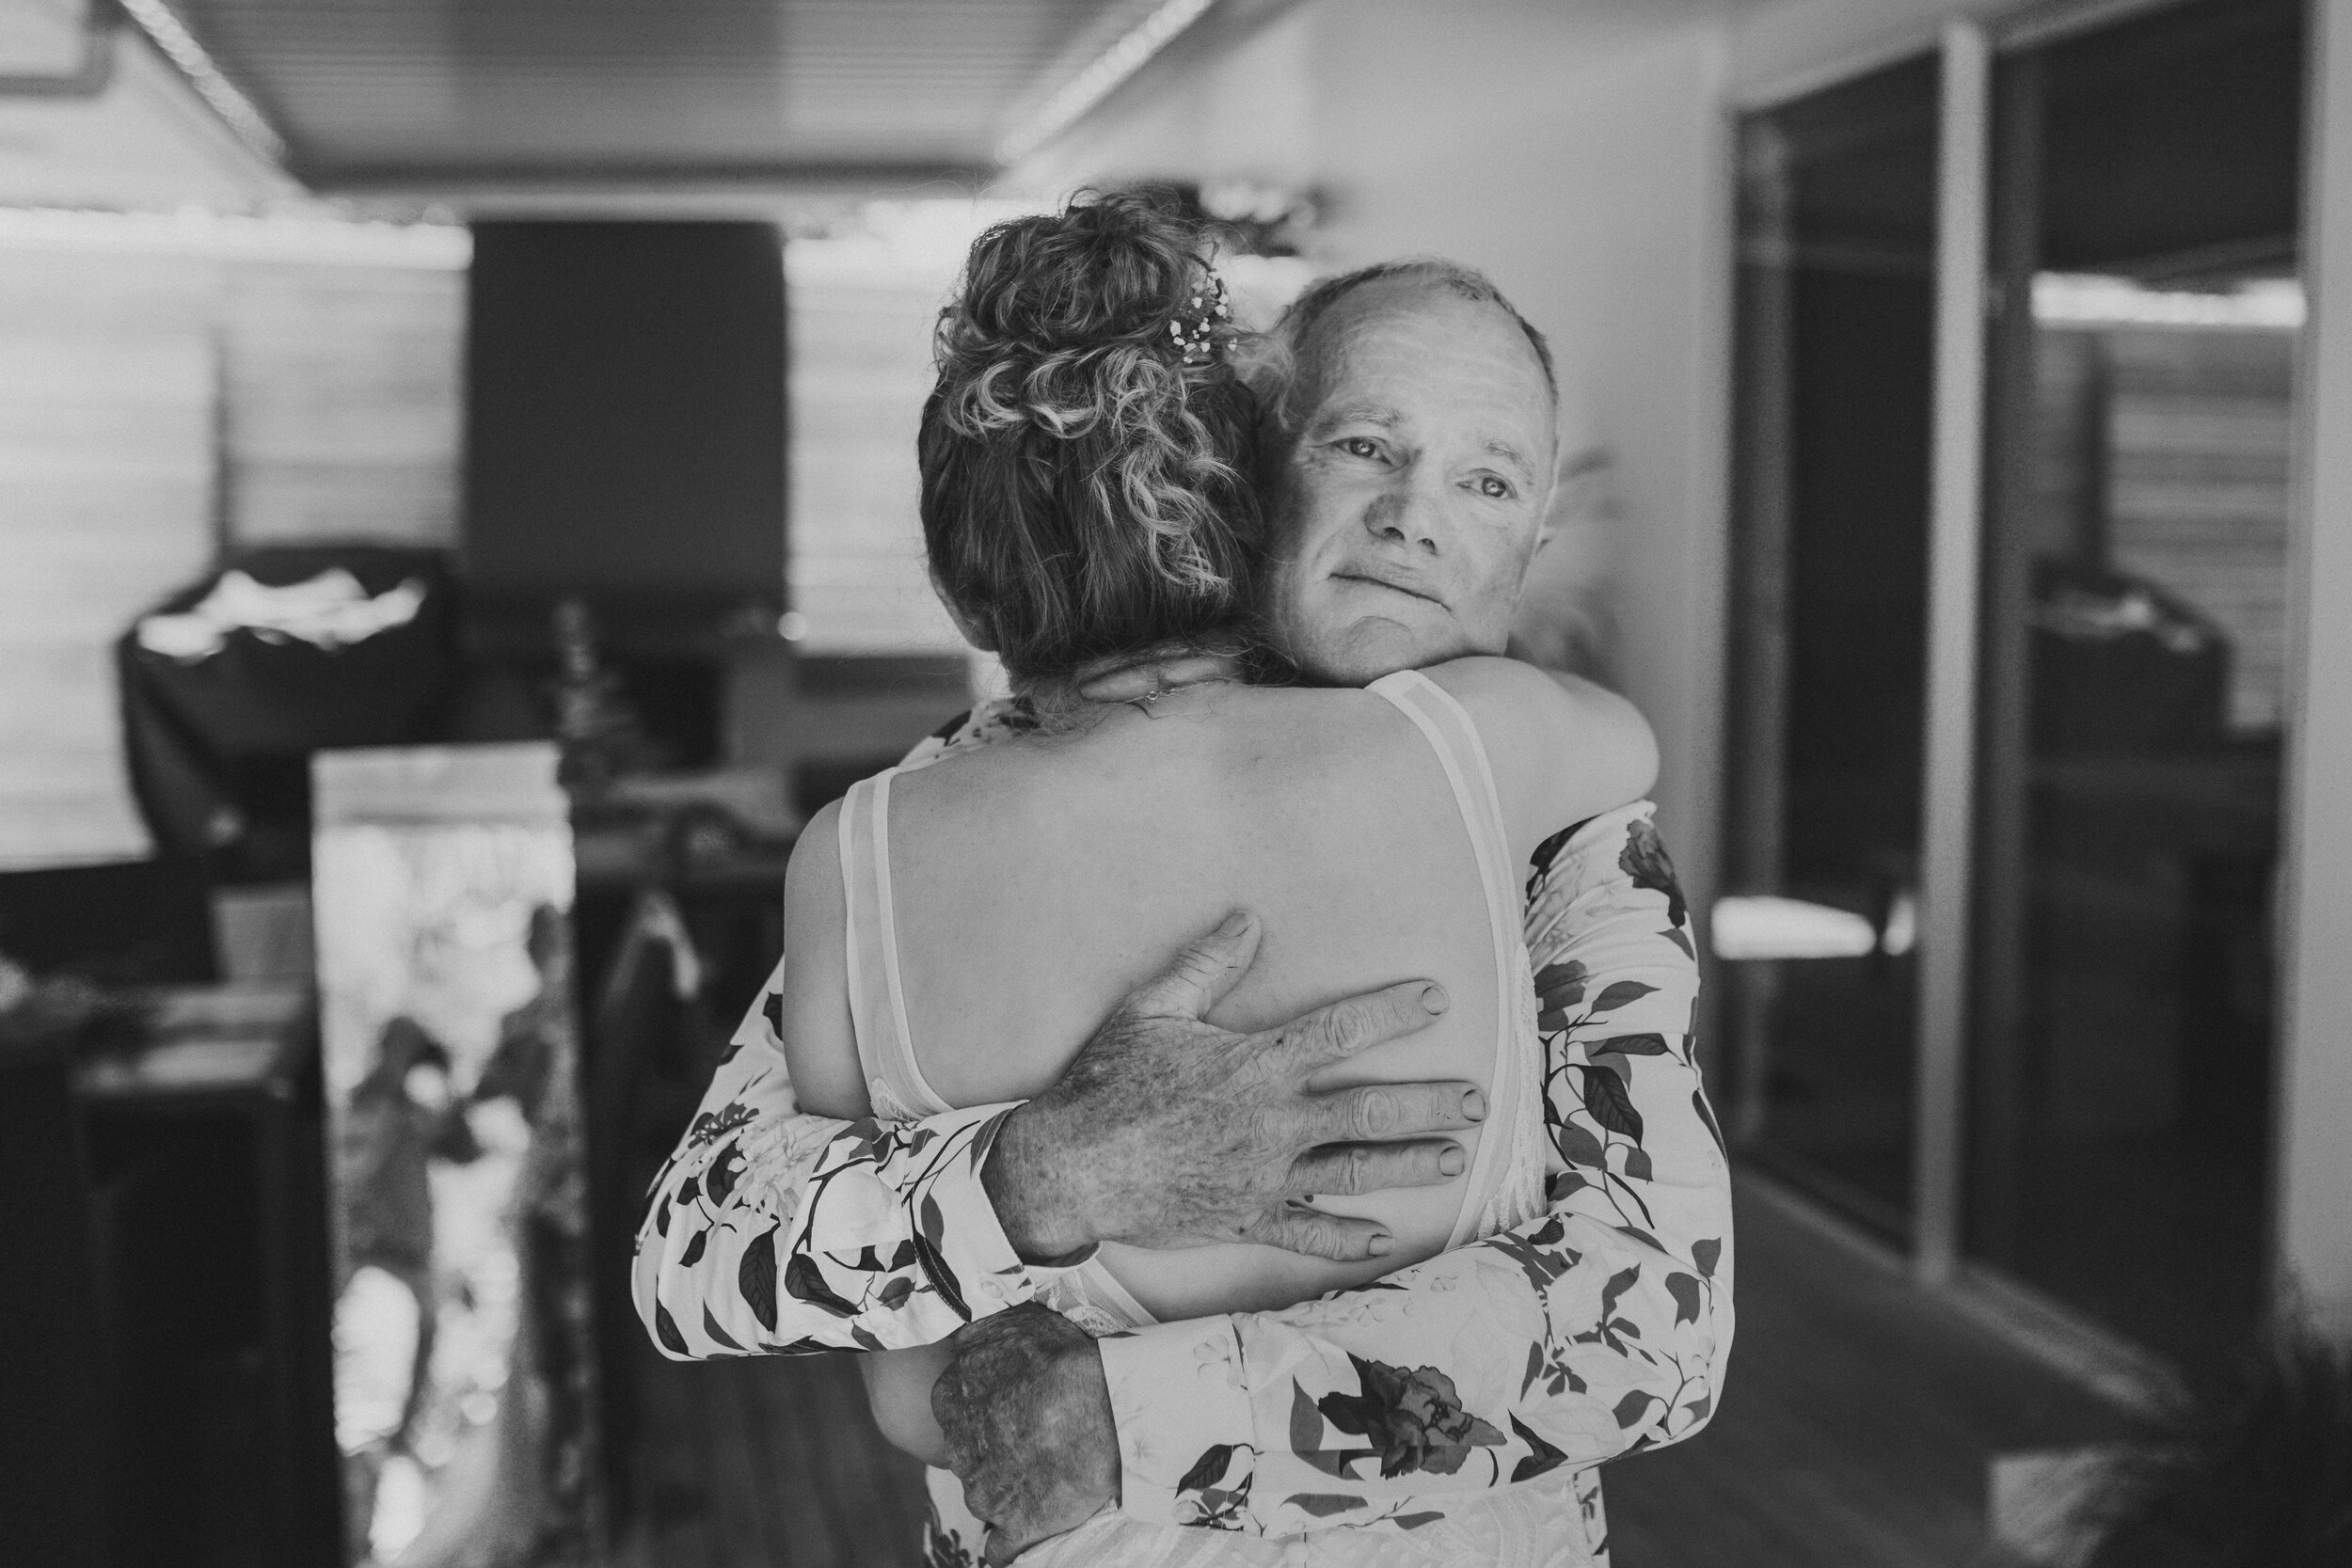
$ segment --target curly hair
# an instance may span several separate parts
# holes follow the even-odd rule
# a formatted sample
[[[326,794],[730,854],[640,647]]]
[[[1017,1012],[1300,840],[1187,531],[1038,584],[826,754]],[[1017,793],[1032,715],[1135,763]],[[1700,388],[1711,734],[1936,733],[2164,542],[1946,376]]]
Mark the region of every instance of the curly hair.
[[[1027,685],[1068,675],[1094,660],[1244,630],[1265,554],[1264,524],[1249,477],[1255,469],[1258,403],[1231,364],[1235,327],[1213,319],[1215,352],[1188,359],[1169,329],[1189,330],[1214,304],[1206,230],[1165,194],[1148,190],[1078,196],[1061,213],[1020,217],[992,227],[973,245],[958,293],[941,313],[936,337],[937,385],[924,407],[918,442],[922,517],[933,579],[944,597],[992,641],[1014,681]]]

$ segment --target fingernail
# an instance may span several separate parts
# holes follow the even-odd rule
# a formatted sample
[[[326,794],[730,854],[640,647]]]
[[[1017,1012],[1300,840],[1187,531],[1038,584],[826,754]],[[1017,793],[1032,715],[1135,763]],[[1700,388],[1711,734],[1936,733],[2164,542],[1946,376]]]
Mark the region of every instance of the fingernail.
[[[1449,1005],[1447,994],[1441,986],[1433,984],[1425,987],[1422,996],[1422,1002],[1426,1011],[1433,1015],[1443,1015]]]
[[[1442,1150],[1438,1161],[1440,1173],[1450,1177],[1460,1174],[1465,1167],[1466,1156],[1460,1147],[1454,1146]]]
[[[1228,937],[1239,936],[1248,928],[1251,917],[1247,911],[1235,911],[1228,916],[1219,928],[1219,934]]]
[[[1373,1235],[1368,1244],[1368,1251],[1371,1256],[1379,1257],[1388,1255],[1392,1248],[1393,1243],[1392,1237],[1385,1233]]]
[[[1472,1121],[1483,1120],[1486,1113],[1486,1098],[1480,1091],[1470,1090],[1464,1096],[1463,1110],[1466,1117]]]

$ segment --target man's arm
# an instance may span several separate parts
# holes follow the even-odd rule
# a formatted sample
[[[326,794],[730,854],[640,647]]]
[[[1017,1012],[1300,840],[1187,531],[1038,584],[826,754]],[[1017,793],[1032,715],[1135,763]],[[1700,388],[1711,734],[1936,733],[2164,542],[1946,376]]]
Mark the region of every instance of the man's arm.
[[[1366,1286],[1285,1310],[1168,1324],[1099,1344],[1120,1452],[1122,1509],[1151,1521],[1283,1535],[1340,1526],[1413,1527],[1415,1515],[1560,1466],[1579,1467],[1686,1437],[1705,1424],[1719,1399],[1732,1331],[1729,1170],[1691,1052],[1696,970],[1690,918],[1645,803],[1597,816],[1540,850],[1527,914],[1547,1063],[1547,1121],[1557,1153],[1545,1217]]]
[[[680,1359],[824,1350],[898,1348],[933,1342],[971,1321],[1029,1298],[1031,1284],[981,1189],[977,1173],[1009,1105],[978,1107],[890,1127],[870,1118],[846,1122],[800,1113],[778,1036],[782,965],[735,1035],[685,1139],[654,1183],[636,1243],[632,1289],[640,1316],[664,1354]]]
[[[637,1309],[659,1344],[675,1358],[923,1345],[1032,1297],[1038,1286],[1031,1267],[1106,1239],[1162,1247],[1246,1239],[1338,1259],[1372,1256],[1385,1242],[1375,1224],[1321,1213],[1295,1201],[1303,1196],[1441,1182],[1450,1138],[1401,1136],[1459,1130],[1480,1118],[1468,1084],[1386,1084],[1319,1092],[1309,1082],[1334,1060],[1423,1027],[1445,1005],[1439,989],[1413,981],[1337,1002],[1273,1029],[1239,1036],[1201,1022],[1201,1014],[1249,967],[1259,933],[1254,920],[1237,918],[1182,950],[1168,971],[1132,993],[1099,1029],[1057,1084],[1033,1101],[951,1112],[903,1124],[835,1120],[799,1112],[777,1032],[783,1013],[775,978],[737,1034],[690,1131],[655,1183],[638,1237],[633,1283]]]
[[[1036,1101],[944,1114],[908,1124],[839,1121],[799,1113],[778,1036],[783,1011],[775,980],[743,1024],[684,1141],[656,1182],[639,1236],[633,1285],[638,1311],[660,1347],[677,1358],[926,1344],[1031,1297],[1038,1283],[1029,1267],[1109,1239],[1160,1247],[1247,1239],[1339,1259],[1370,1257],[1385,1243],[1378,1227],[1299,1206],[1301,1196],[1441,1182],[1450,1138],[1398,1135],[1459,1130],[1480,1117],[1468,1084],[1375,1085],[1325,1092],[1308,1087],[1316,1073],[1343,1056],[1422,1028],[1445,1006],[1439,990],[1415,981],[1337,1002],[1272,1030],[1236,1036],[1200,1019],[1250,964],[1259,930],[1240,917],[1184,949],[1168,971],[1129,996],[1087,1043],[1061,1080]]]

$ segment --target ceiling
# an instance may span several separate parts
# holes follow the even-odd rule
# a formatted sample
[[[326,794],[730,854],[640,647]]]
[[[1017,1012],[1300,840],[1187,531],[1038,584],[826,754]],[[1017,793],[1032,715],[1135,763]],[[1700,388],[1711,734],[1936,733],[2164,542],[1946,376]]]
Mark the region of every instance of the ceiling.
[[[80,0],[0,0],[0,206],[171,212],[189,205],[223,212],[247,212],[300,198],[299,189],[273,164],[255,153],[199,95],[184,73],[129,25],[104,27],[93,55]]]
[[[286,142],[288,168],[314,191],[357,194],[584,182],[915,179],[988,173],[996,143],[1051,93],[1159,8],[1157,0],[173,0],[192,34]]]

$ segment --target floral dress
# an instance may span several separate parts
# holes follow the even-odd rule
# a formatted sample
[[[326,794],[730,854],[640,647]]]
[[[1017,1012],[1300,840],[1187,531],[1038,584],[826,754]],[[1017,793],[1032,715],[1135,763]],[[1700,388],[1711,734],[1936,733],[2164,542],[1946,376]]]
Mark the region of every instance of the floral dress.
[[[1524,916],[1542,1060],[1541,1112],[1549,1145],[1542,1214],[1371,1284],[1281,1310],[1158,1324],[1102,1343],[1123,1465],[1119,1510],[1037,1551],[1040,1562],[1119,1560],[1149,1529],[1148,1560],[1177,1561],[1215,1547],[1224,1561],[1363,1560],[1391,1538],[1430,1560],[1497,1560],[1497,1513],[1535,1497],[1554,1525],[1534,1562],[1605,1564],[1606,1532],[1595,1465],[1692,1434],[1718,1401],[1732,1333],[1729,1171],[1691,1050],[1697,974],[1688,910],[1644,801],[1567,828],[1540,846],[1528,871]],[[1008,1104],[965,1108],[892,1124],[800,1115],[783,1065],[780,997],[771,991],[745,1021],[691,1130],[653,1188],[633,1277],[640,1314],[663,1350],[677,1358],[920,1345],[1041,1292],[1050,1272],[1025,1267],[997,1226],[977,1173]],[[1018,705],[994,705],[926,742],[909,760],[1030,728]],[[977,1560],[969,1523],[944,1516],[930,1530],[933,1561]]]

